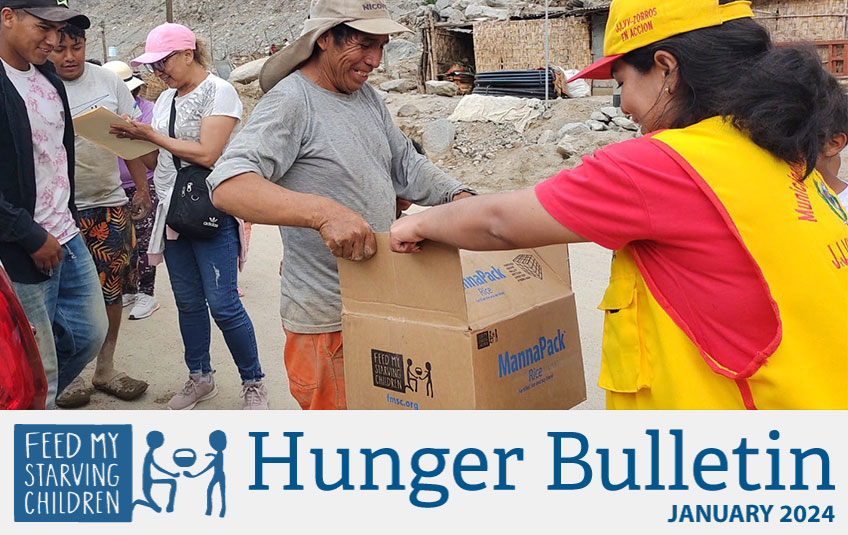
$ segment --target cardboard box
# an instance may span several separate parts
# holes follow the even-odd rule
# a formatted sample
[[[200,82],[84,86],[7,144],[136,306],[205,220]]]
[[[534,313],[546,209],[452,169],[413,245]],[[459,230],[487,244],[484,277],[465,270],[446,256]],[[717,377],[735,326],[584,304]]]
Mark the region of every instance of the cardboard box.
[[[574,296],[570,284],[567,247],[563,245],[534,249],[483,253],[460,250],[428,241],[421,253],[410,255],[391,253],[387,234],[378,234],[378,252],[370,261],[358,263],[339,260],[347,401],[349,409],[567,409],[585,400],[585,384]]]

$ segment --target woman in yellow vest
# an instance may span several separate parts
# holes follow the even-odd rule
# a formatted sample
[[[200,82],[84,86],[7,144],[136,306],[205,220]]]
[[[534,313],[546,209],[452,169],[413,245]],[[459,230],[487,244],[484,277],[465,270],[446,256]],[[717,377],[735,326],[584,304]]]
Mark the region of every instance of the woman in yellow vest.
[[[828,117],[847,105],[836,81],[822,69],[816,54],[805,49],[775,50],[766,30],[754,21],[749,1],[709,0],[613,0],[606,30],[604,57],[576,76],[586,78],[614,78],[621,87],[621,109],[641,124],[643,137],[600,149],[580,165],[526,190],[467,199],[398,220],[392,228],[392,248],[401,252],[416,252],[425,238],[475,250],[533,247],[554,243],[593,241],[615,251],[610,282],[600,306],[605,318],[600,386],[607,390],[608,409],[848,409],[848,217],[814,166],[824,144]],[[783,68],[768,72],[776,60]]]

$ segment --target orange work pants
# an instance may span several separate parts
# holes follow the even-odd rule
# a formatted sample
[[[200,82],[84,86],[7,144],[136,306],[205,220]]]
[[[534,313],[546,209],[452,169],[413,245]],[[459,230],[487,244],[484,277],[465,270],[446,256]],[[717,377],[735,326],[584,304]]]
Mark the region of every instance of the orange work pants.
[[[318,334],[302,334],[290,332],[284,328],[286,339],[284,351],[284,359],[291,393],[303,410],[341,410],[346,409],[342,336],[341,331]]]

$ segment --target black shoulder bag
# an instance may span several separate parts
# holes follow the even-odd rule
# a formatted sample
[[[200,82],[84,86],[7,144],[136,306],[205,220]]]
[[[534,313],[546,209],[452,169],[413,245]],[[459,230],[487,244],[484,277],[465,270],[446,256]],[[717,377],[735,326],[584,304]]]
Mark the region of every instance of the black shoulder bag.
[[[226,214],[214,207],[211,201],[206,181],[211,169],[195,164],[182,167],[180,159],[172,155],[177,174],[166,219],[167,225],[180,234],[192,238],[210,238],[216,235]],[[171,107],[169,126],[169,136],[176,139],[175,131],[176,111],[176,94]]]

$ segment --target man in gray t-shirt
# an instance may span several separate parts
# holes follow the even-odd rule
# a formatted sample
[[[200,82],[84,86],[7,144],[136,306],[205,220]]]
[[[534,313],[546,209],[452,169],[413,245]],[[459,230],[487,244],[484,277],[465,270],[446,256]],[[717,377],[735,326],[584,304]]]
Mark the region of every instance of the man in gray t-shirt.
[[[292,393],[304,409],[346,408],[341,339],[341,303],[335,256],[353,260],[368,260],[377,250],[372,232],[387,232],[396,216],[396,198],[403,198],[422,205],[437,205],[471,194],[469,189],[442,172],[416,150],[394,123],[380,96],[366,82],[368,74],[379,65],[388,34],[409,30],[390,20],[387,11],[347,0],[320,0],[314,3],[301,38],[269,59],[259,80],[266,92],[241,133],[233,140],[208,179],[215,205],[233,215],[258,223],[279,225],[284,247],[281,312],[286,336],[285,360]]]

